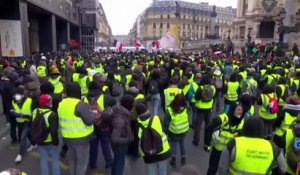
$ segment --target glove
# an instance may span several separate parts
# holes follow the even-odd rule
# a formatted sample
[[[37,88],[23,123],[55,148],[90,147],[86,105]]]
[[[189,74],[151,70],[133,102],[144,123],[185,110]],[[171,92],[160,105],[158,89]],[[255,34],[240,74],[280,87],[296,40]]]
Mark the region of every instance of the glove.
[[[212,148],[210,147],[212,146],[204,145],[204,149],[206,152],[210,152]]]

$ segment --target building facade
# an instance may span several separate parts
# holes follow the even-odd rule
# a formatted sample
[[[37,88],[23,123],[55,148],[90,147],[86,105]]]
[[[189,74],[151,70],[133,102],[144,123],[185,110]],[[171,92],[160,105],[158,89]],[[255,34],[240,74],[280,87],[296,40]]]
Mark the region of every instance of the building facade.
[[[109,47],[111,44],[111,40],[112,32],[110,26],[108,22],[103,8],[101,4],[100,5],[100,14],[99,23],[99,27],[97,35],[97,40],[96,45],[100,47]]]
[[[210,30],[211,24],[211,19],[210,15],[214,7],[206,3],[194,3],[182,1],[168,0],[154,0],[148,8],[138,17],[129,34],[129,36],[134,37],[130,40],[140,40],[144,46],[149,48],[155,40],[159,39],[166,33],[175,25],[179,27],[180,48],[182,48],[186,42],[199,40],[199,41],[207,39]],[[232,31],[232,23],[235,18],[236,14],[236,9],[229,7],[223,8],[218,6],[216,9],[217,14],[216,21],[216,31],[219,39],[226,39],[228,35],[228,30],[231,29]],[[179,18],[176,18],[175,12],[179,11]]]
[[[130,37],[129,36],[131,35],[114,35],[112,38],[112,44],[114,40],[116,40],[123,44],[123,46],[131,46],[132,45],[132,41]]]
[[[300,37],[298,33],[299,29],[294,28],[298,22],[299,24],[299,15],[297,16],[298,9],[300,8],[300,0],[238,0],[237,13],[237,17],[234,23],[234,38],[236,42],[245,41],[249,39],[258,43],[278,42],[279,41],[289,44],[290,46],[294,43],[300,43],[299,41]],[[285,30],[283,33],[281,29]]]

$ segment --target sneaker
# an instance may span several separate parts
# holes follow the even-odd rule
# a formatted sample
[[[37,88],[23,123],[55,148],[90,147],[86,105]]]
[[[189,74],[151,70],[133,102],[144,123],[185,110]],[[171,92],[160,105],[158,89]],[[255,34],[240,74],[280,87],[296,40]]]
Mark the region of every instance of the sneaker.
[[[15,159],[15,163],[18,163],[22,162],[22,157],[19,153]]]
[[[37,148],[37,145],[30,145],[30,146],[27,150],[27,152],[30,152]]]

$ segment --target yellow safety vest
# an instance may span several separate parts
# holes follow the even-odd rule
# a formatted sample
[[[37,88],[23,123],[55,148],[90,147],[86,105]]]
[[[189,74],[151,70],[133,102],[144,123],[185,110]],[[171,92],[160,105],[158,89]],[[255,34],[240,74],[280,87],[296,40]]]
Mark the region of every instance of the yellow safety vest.
[[[238,126],[233,126],[235,127],[230,126],[229,119],[228,115],[224,113],[220,115],[219,116],[222,122],[220,131],[219,136],[217,140],[214,144],[215,149],[219,151],[222,151],[226,145],[227,145],[229,141],[235,137],[237,137],[238,131],[239,133],[242,129],[244,124],[244,119],[242,120]]]
[[[40,113],[46,113],[42,116],[44,116],[45,122],[48,129],[49,129],[50,126],[49,121],[49,117],[52,113],[53,112],[49,109],[46,109],[39,108],[35,109],[34,108],[32,115],[32,120],[34,120],[37,116],[37,110],[39,110]],[[45,143],[49,143],[52,142],[52,139],[50,131],[47,137],[43,142]]]
[[[121,80],[121,75],[114,75],[114,79],[118,81],[120,84]]]
[[[20,115],[32,116],[31,106],[32,104],[32,99],[28,97],[24,102],[24,104],[23,102],[21,109],[19,106],[13,99],[12,104],[12,105],[14,112]],[[16,121],[19,123],[29,122],[31,120],[26,118],[20,117],[20,118],[16,118]]]
[[[281,136],[284,134],[287,129],[289,129],[292,124],[295,120],[297,116],[293,116],[289,114],[291,113],[285,112],[285,116],[283,121],[282,122],[281,126],[278,128],[276,128],[276,135]]]
[[[189,84],[190,83],[194,82],[194,74],[192,74],[192,75],[188,80]]]
[[[165,102],[165,108],[166,110],[168,106],[169,108],[169,106],[174,99],[176,95],[182,93],[182,90],[176,87],[170,87],[164,90]]]
[[[95,69],[97,73],[102,74],[104,73],[104,70],[101,64],[97,66],[96,65]]]
[[[54,87],[54,92],[55,94],[59,94],[63,92],[64,88],[64,87],[61,81],[60,82],[61,76],[58,76],[58,77],[54,79],[50,78],[49,77],[49,81]]]
[[[135,100],[143,100],[145,98],[143,94],[138,94],[135,98]]]
[[[183,88],[183,92],[184,96],[186,96],[188,92],[192,85],[195,93],[196,92],[198,88],[198,87],[197,83],[193,82],[190,83]]]
[[[286,143],[285,150],[285,156],[286,158],[290,147],[294,145],[291,144],[293,144],[294,136],[292,129],[288,129],[286,130],[285,143]],[[293,169],[288,166],[287,171],[290,174],[294,175],[296,174],[296,170],[291,170]]]
[[[170,115],[171,119],[170,123],[169,124],[168,129],[171,133],[176,134],[182,134],[188,132],[189,128],[188,114],[187,109],[185,109],[180,113],[175,113],[171,107],[168,107],[168,111]]]
[[[132,75],[130,74],[128,75],[126,75],[125,78],[126,79],[125,88],[127,91],[129,88],[129,84],[132,78]]]
[[[260,70],[261,77],[262,76],[264,76],[267,70],[265,69],[264,69]]]
[[[214,101],[214,99],[212,99],[208,102],[205,102],[200,99],[199,101],[196,101],[195,106],[196,108],[201,109],[211,109],[213,105]],[[215,96],[216,91],[215,87],[211,85],[210,85],[214,92],[213,92]],[[199,86],[199,89],[200,87],[203,91],[204,86]]]
[[[267,111],[267,107],[269,102],[270,97],[269,99],[270,96],[272,98],[276,96],[274,95],[276,94],[272,93],[267,95],[265,94],[261,94],[262,104],[259,108],[259,116],[263,119],[267,120],[271,120],[276,119],[277,115],[276,113],[274,114],[271,113]]]
[[[81,93],[83,97],[85,95],[88,94],[88,86],[87,82],[88,76],[83,76],[85,77],[78,78],[78,84],[79,84],[81,88]]]
[[[179,72],[180,77],[178,78],[182,78],[183,70],[180,69]],[[171,71],[171,76],[173,76],[175,72],[175,70],[173,68]]]
[[[225,99],[227,99],[229,101],[234,101],[238,100],[238,93],[237,91],[239,87],[239,82],[228,82],[227,85],[228,86],[227,93],[225,95]]]
[[[285,85],[281,84],[277,86],[279,86],[280,87],[281,91],[280,98],[278,98],[278,105],[283,106],[286,104],[285,100],[282,98],[284,95],[287,88]]]
[[[41,65],[37,67],[37,73],[38,77],[46,77],[47,75],[46,68],[47,70],[46,66]]]
[[[253,104],[250,109],[245,113],[245,118],[247,117],[250,118],[248,117],[253,117],[255,113],[255,108]]]
[[[152,123],[151,128],[152,128],[161,136],[163,145],[163,150],[159,153],[157,154],[159,155],[163,154],[169,151],[170,150],[170,146],[166,135],[163,131],[162,129],[162,125],[159,117],[157,116],[152,116],[154,117]],[[147,128],[150,120],[150,118],[144,121],[141,121],[139,117],[138,120],[139,124],[140,124],[146,128]],[[142,135],[142,128],[139,128],[138,133],[138,138],[141,139]],[[142,151],[142,155],[144,156],[145,155]]]
[[[80,101],[79,99],[71,98],[65,98],[59,103],[58,112],[59,122],[61,129],[62,137],[65,138],[75,139],[76,138],[82,138],[88,136],[93,133],[94,129],[94,125],[88,126],[86,125],[81,118],[75,115],[75,110],[77,105]]]
[[[104,95],[103,94],[99,96],[97,100],[97,103],[101,111],[104,111],[105,110],[104,103]],[[87,98],[88,97],[84,97],[84,100],[83,101],[88,104],[89,104],[89,102]]]
[[[78,82],[78,81],[80,74],[78,73],[73,73],[72,78],[73,82]]]
[[[246,137],[239,137],[234,139],[236,144],[235,149],[236,150],[235,157],[233,162],[231,162],[229,169],[229,174],[232,175],[265,175],[270,173],[269,169],[272,164],[274,160],[274,156],[272,144],[268,141],[263,139]]]
[[[247,72],[245,70],[244,72],[240,72],[239,74],[242,78],[242,80],[246,80],[247,78]]]

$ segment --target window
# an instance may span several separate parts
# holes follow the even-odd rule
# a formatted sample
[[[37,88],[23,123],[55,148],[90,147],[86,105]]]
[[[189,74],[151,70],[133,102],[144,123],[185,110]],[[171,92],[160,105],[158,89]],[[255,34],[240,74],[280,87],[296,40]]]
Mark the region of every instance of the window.
[[[170,19],[170,15],[167,15],[167,18]]]
[[[190,24],[188,24],[188,29],[190,29]]]
[[[186,26],[184,25],[186,24],[183,24],[183,28],[184,30]]]
[[[186,16],[184,14],[183,19],[186,19]]]
[[[160,23],[160,27],[162,30],[163,26],[163,23]]]
[[[160,39],[162,36],[162,30],[160,30],[159,35]]]
[[[160,15],[160,19],[163,19],[163,15]]]
[[[156,29],[156,23],[153,23],[153,29]]]
[[[170,23],[167,23],[167,29],[170,29]]]
[[[197,25],[197,30],[199,30],[199,25]]]

